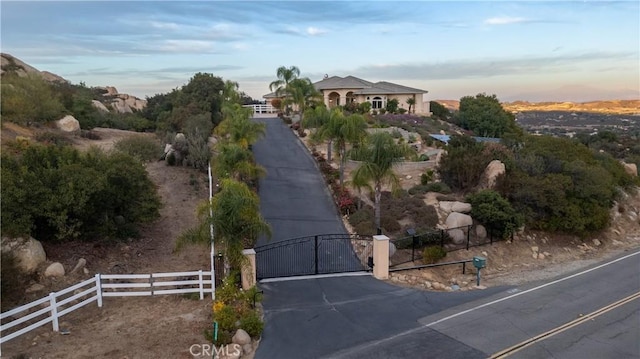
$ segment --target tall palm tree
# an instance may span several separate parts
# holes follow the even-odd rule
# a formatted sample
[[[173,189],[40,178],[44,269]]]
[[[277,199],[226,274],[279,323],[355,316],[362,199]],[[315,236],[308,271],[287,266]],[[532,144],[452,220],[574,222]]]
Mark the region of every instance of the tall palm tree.
[[[321,96],[320,92],[316,90],[311,81],[307,78],[296,78],[289,83],[286,89],[288,96],[285,100],[285,103],[293,104],[297,105],[298,112],[302,119],[302,116],[307,108],[320,102],[321,102]]]
[[[277,70],[277,80],[271,82],[269,86],[270,90],[275,92],[276,96],[281,97],[288,97],[287,91],[290,83],[296,79],[300,76],[300,72],[299,68],[295,66],[291,66],[288,68],[284,66],[280,66]]]
[[[415,114],[415,107],[416,101],[415,97],[411,97],[406,100],[406,102],[409,106],[408,113],[411,114],[412,106]]]
[[[362,161],[361,165],[353,172],[353,182],[360,184],[365,183],[372,183],[374,191],[374,211],[376,228],[380,230],[380,206],[382,189],[383,185],[390,185],[393,192],[400,188],[399,179],[393,170],[394,165],[402,161],[406,156],[410,156],[412,152],[411,147],[401,144],[397,144],[394,139],[389,133],[384,132],[380,132],[368,136],[367,141],[363,145],[353,149],[352,154],[352,158]]]
[[[355,144],[361,142],[366,135],[367,124],[363,116],[359,114],[353,114],[345,118],[343,112],[338,108],[334,108],[331,112],[330,118],[320,130],[321,136],[330,140],[336,148],[340,157],[340,186],[342,187],[344,183],[344,168],[346,161],[346,152],[347,144]]]

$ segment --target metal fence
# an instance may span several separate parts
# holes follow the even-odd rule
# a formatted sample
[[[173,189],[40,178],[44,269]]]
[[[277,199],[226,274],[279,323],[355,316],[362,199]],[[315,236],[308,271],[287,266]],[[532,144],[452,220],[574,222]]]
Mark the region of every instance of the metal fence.
[[[96,301],[99,308],[103,306],[103,297],[154,296],[158,295],[198,293],[200,300],[204,299],[205,293],[213,293],[211,271],[200,271],[165,273],[137,274],[97,274],[92,278],[57,292],[52,292],[47,296],[35,301],[0,314],[0,344],[1,344],[51,322],[54,331],[59,331],[59,319],[63,316]]]
[[[439,246],[443,248],[448,252],[480,246],[503,240],[502,238],[494,238],[491,233],[479,233],[474,225],[447,229],[436,229],[413,235],[390,240],[395,245],[396,251],[394,255],[390,258],[392,267],[402,264],[412,262],[423,260],[423,252],[425,248],[432,246]],[[455,231],[461,231],[456,233]]]

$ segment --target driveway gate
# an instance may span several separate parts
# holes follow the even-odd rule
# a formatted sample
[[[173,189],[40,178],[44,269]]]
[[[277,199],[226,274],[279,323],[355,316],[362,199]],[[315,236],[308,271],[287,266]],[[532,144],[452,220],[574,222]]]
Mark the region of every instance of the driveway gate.
[[[367,254],[371,245],[371,237],[345,234],[326,234],[290,239],[266,244],[255,248],[256,255],[257,279],[309,275],[351,272],[368,270],[367,263]],[[358,243],[359,251],[354,250],[352,243]]]

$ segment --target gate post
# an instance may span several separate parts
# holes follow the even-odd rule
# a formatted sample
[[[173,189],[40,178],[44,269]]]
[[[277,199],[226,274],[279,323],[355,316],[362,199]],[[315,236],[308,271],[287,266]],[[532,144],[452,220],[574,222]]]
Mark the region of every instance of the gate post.
[[[241,270],[241,275],[242,287],[245,291],[256,285],[256,253],[254,249],[246,249],[241,252],[248,259],[248,263],[243,263]]]
[[[373,238],[373,274],[376,279],[384,280],[389,278],[389,238],[384,235],[374,235]]]

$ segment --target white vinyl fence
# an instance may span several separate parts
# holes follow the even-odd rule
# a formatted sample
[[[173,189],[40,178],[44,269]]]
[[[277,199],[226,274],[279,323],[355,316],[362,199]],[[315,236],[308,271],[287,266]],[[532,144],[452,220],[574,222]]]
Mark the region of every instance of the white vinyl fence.
[[[54,331],[59,331],[59,318],[93,302],[97,302],[98,307],[102,307],[104,297],[148,296],[174,294],[199,293],[200,300],[204,299],[205,293],[211,293],[213,297],[211,271],[200,271],[168,273],[136,274],[97,274],[92,278],[57,292],[52,292],[47,296],[35,301],[0,314],[0,344],[1,344],[51,322]]]

